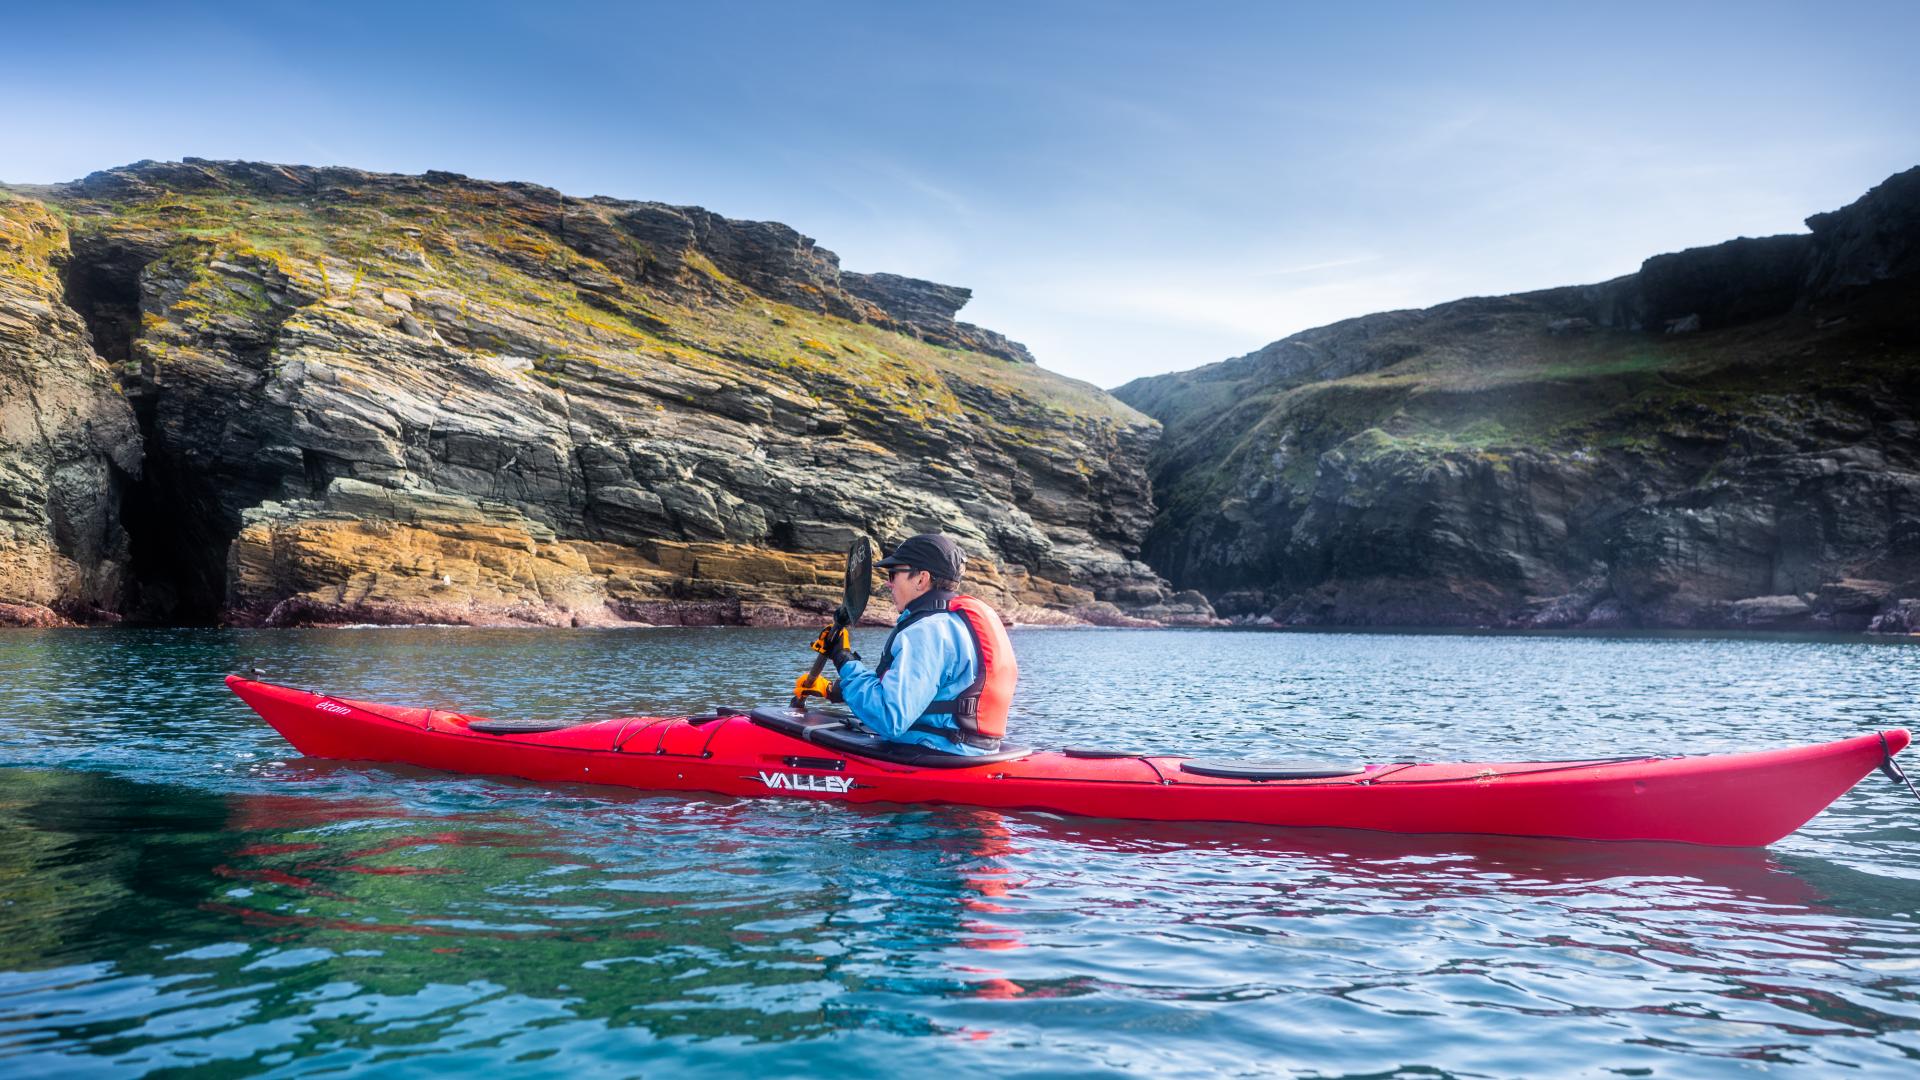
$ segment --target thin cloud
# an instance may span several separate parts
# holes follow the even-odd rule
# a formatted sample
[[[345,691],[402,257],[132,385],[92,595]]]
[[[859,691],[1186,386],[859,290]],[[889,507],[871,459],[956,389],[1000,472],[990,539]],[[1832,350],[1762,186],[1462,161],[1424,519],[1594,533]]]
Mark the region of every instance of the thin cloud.
[[[1312,325],[1376,310],[1611,278],[1659,251],[1799,228],[1804,215],[1841,205],[1920,157],[1920,67],[1909,62],[1920,5],[1742,8],[1659,5],[1660,33],[1620,47],[1614,9],[1404,6],[1389,20],[1366,8],[1228,4],[1201,18],[1161,5],[1049,4],[970,11],[892,3],[828,20],[806,6],[600,8],[570,17],[482,3],[450,22],[436,9],[339,0],[318,17],[308,5],[236,5],[214,16],[131,6],[70,49],[70,17],[55,5],[22,5],[7,29],[48,49],[17,50],[0,76],[17,121],[0,138],[0,180],[60,180],[146,156],[228,156],[414,170],[434,167],[591,193],[704,205],[728,216],[785,221],[862,270],[887,270],[972,287],[966,318],[1030,343],[1046,366],[1100,383],[1220,359]],[[222,56],[223,80],[154,78],[154,57]],[[1874,28],[1834,38],[1834,25]]]

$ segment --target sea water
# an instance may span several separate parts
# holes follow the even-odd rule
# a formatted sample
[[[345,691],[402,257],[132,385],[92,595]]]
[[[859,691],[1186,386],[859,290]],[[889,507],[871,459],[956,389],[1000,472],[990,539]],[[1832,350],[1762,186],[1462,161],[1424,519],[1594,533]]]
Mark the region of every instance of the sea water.
[[[1876,773],[1796,835],[1764,851],[1078,820],[1031,814],[639,793],[303,759],[224,688],[221,674],[256,665],[272,680],[350,696],[504,717],[587,718],[778,702],[808,657],[803,632],[731,629],[554,631],[375,629],[342,631],[12,631],[0,633],[0,1076],[437,1074],[950,1076],[960,1068],[1057,1075],[1118,1073],[1355,1076],[1725,1075],[1805,1064],[1831,1075],[1915,1075],[1920,1056],[1920,802]],[[1022,675],[1014,728],[1020,741],[1229,756],[1487,760],[1723,751],[1826,740],[1891,726],[1920,727],[1920,645],[1862,640],[1015,630]]]

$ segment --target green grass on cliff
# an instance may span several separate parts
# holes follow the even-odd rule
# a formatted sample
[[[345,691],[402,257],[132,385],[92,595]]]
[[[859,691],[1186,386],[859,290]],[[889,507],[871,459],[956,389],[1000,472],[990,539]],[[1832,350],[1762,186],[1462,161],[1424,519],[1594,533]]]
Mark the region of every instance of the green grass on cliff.
[[[987,426],[1009,443],[1046,442],[1083,423],[1136,426],[1148,420],[1096,388],[1028,365],[936,346],[902,334],[769,300],[732,281],[698,252],[685,259],[683,288],[653,289],[568,246],[547,228],[551,205],[506,196],[494,188],[448,183],[411,190],[338,188],[319,198],[274,195],[236,184],[225,189],[166,191],[145,199],[93,200],[56,196],[85,210],[85,227],[162,238],[173,246],[162,261],[190,282],[173,315],[189,319],[260,316],[268,303],[264,291],[237,289],[207,268],[215,260],[270,269],[315,297],[366,303],[393,291],[419,307],[425,300],[457,296],[453,328],[441,327],[473,348],[529,356],[535,367],[526,376],[560,387],[603,371],[641,378],[668,365],[724,386],[763,387],[837,407],[868,427],[909,424],[973,411],[967,402],[990,398],[997,407]],[[167,330],[150,315],[143,322],[154,354],[165,355]],[[637,265],[654,259],[645,245],[616,229]],[[594,212],[572,203],[569,213]]]
[[[1149,407],[1169,423],[1156,463],[1160,495],[1170,514],[1205,511],[1262,477],[1281,499],[1304,499],[1325,453],[1336,451],[1350,460],[1393,459],[1410,471],[1444,455],[1471,454],[1497,462],[1519,452],[1662,454],[1675,439],[1721,439],[1741,425],[1799,425],[1842,376],[1866,397],[1915,394],[1920,342],[1891,338],[1875,328],[1901,323],[1887,314],[1821,322],[1804,311],[1739,327],[1674,336],[1600,330],[1566,339],[1546,333],[1543,320],[1478,328],[1474,334],[1435,333],[1417,354],[1376,372],[1263,390],[1253,379],[1196,379],[1154,386]]]

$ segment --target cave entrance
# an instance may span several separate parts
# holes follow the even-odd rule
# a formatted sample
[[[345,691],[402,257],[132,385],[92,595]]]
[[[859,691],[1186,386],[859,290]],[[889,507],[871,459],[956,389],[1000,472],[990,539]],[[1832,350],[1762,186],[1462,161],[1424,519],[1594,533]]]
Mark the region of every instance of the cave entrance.
[[[118,496],[120,521],[129,538],[129,585],[124,614],[135,624],[210,625],[217,623],[225,602],[226,552],[239,523],[229,520],[211,483],[181,465],[156,424],[158,397],[151,371],[139,366],[135,343],[141,332],[141,273],[161,252],[116,238],[76,232],[71,237],[72,256],[63,273],[65,299],[87,324],[96,354],[118,371],[143,439],[143,467],[139,478],[115,469],[112,480]]]
[[[130,541],[130,568],[134,583],[128,617],[136,623],[204,626],[217,624],[225,605],[227,551],[235,531],[210,485],[180,464],[154,422],[158,403],[151,393],[129,394],[145,445],[142,477],[127,482],[122,493],[122,521]]]
[[[64,271],[63,284],[67,303],[82,316],[90,331],[96,353],[116,369],[129,370],[133,357],[132,343],[140,329],[140,272],[151,259],[151,254],[110,240],[75,232],[71,238],[72,257]]]

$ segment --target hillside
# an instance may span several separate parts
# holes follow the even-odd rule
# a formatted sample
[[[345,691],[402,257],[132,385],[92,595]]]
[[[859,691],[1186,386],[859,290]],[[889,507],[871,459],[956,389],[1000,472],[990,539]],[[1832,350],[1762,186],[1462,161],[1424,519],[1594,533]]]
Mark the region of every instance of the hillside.
[[[1150,465],[1159,512],[1145,546],[1146,559],[1177,586],[1202,590],[1230,617],[1287,625],[1739,628],[1920,630],[1920,168],[1894,176],[1847,208],[1809,218],[1810,233],[1737,241],[1648,259],[1639,272],[1614,281],[1367,316],[1300,333],[1234,360],[1127,384],[1116,396],[1167,425]]]

